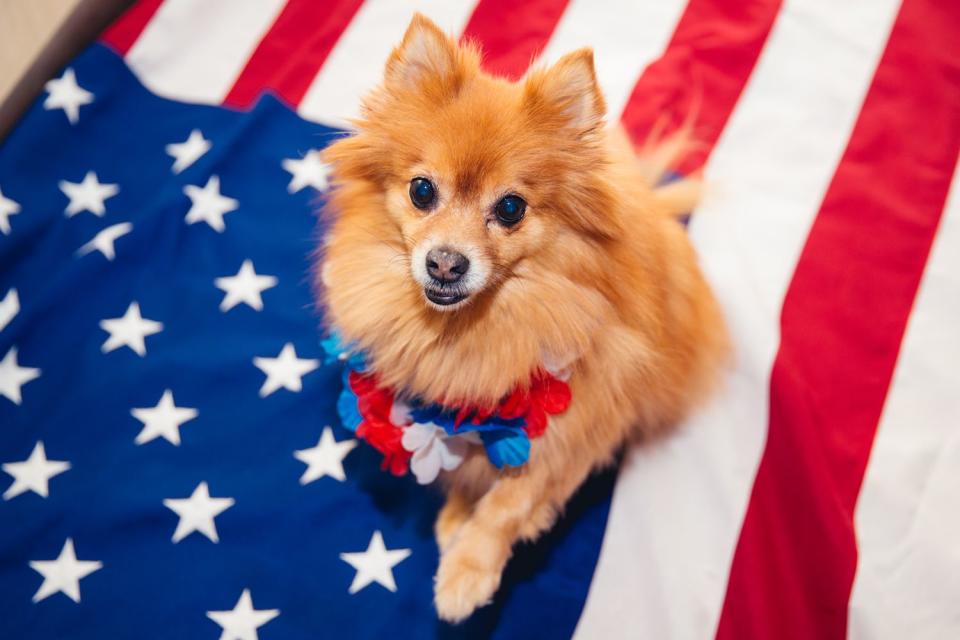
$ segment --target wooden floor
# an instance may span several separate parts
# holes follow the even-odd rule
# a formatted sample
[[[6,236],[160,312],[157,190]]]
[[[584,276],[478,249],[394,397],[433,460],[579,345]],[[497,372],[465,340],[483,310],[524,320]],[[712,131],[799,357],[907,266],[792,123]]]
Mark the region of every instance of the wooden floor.
[[[0,0],[0,104],[4,101],[17,81],[48,41],[56,30],[81,0]]]

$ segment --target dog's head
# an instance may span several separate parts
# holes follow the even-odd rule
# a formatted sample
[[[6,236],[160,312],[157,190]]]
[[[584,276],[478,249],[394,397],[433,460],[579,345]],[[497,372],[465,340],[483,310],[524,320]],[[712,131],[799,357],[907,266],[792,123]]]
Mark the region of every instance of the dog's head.
[[[602,134],[605,105],[595,78],[592,53],[585,49],[569,54],[549,69],[534,70],[516,84],[481,72],[478,51],[470,44],[457,44],[428,19],[417,15],[387,62],[383,84],[366,99],[356,134],[329,146],[325,156],[333,166],[336,188],[331,202],[335,213],[349,214],[353,197],[361,193],[376,204],[381,222],[371,241],[391,244],[402,254],[408,276],[419,289],[422,304],[433,312],[453,312],[485,294],[494,295],[502,282],[518,275],[518,264],[537,269],[533,262],[566,230],[597,238],[619,234],[602,173]]]

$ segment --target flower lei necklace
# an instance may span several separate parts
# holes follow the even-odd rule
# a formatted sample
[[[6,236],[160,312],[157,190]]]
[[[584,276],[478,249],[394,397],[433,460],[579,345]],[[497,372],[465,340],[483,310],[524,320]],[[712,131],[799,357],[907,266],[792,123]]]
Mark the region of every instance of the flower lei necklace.
[[[542,436],[546,429],[548,416],[563,413],[569,407],[571,392],[567,383],[542,368],[534,372],[529,388],[516,388],[493,407],[467,406],[458,407],[399,400],[394,390],[380,385],[375,373],[369,371],[364,354],[352,345],[344,343],[334,330],[328,338],[321,341],[328,364],[340,362],[345,364],[343,373],[344,387],[338,399],[337,409],[343,425],[384,455],[382,468],[400,477],[411,470],[420,484],[432,483],[441,470],[454,470],[463,460],[471,444],[483,445],[491,463],[498,468],[522,466],[529,460],[530,439]]]

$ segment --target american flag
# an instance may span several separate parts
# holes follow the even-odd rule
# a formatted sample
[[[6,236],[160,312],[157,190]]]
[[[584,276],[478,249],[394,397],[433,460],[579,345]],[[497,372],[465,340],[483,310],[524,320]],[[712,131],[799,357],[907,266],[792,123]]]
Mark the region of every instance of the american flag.
[[[0,638],[177,638],[456,637],[936,639],[960,637],[960,375],[960,197],[954,188],[960,137],[960,4],[933,0],[658,0],[591,0],[258,1],[142,0],[52,79],[0,150]],[[376,452],[356,444],[335,417],[341,370],[324,362],[309,277],[327,175],[317,151],[344,131],[415,10],[485,47],[487,69],[511,78],[580,46],[592,46],[610,112],[639,142],[690,117],[701,145],[680,168],[706,176],[708,197],[692,215],[688,230],[730,323],[737,354],[721,393],[669,439],[627,452],[618,470],[592,477],[550,535],[518,550],[495,602],[455,629],[437,621],[431,602],[437,551],[430,532],[440,498],[430,490],[380,472]]]

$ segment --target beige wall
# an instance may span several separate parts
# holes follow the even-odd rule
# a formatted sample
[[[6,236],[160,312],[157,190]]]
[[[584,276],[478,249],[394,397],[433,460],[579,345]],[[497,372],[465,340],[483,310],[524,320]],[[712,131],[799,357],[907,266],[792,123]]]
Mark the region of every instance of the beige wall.
[[[56,30],[73,9],[79,4],[80,0],[0,0],[0,104],[7,97],[14,85]]]

